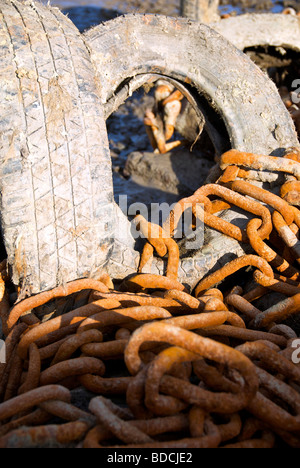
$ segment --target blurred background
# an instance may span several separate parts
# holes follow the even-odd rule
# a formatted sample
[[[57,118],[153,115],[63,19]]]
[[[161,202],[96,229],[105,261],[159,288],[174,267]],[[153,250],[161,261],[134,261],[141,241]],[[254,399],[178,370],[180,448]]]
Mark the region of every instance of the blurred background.
[[[54,6],[58,6],[76,25],[80,31],[84,30],[103,21],[111,19],[123,13],[135,12],[142,13],[154,13],[166,15],[179,16],[180,0],[129,0],[125,1],[113,0],[52,0],[50,3]],[[292,7],[299,10],[299,1],[273,0],[262,0],[258,1],[252,0],[220,0],[220,14],[238,14],[253,11],[266,11],[279,12],[286,7]],[[42,0],[43,3],[48,3],[48,0]]]

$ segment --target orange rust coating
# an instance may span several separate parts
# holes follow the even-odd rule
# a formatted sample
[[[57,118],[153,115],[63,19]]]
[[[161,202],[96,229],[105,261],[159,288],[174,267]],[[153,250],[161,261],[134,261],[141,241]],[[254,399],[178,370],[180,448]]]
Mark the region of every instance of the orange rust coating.
[[[193,208],[193,213],[197,204],[203,204],[204,206],[205,212],[210,212],[212,208],[212,202],[206,197],[196,195],[196,191],[194,194],[189,197],[184,198],[177,202],[177,203],[167,219],[164,223],[163,226],[164,231],[168,234],[168,236],[172,237],[180,219],[184,211],[189,208]]]
[[[2,277],[1,271],[0,273],[0,302],[2,302],[5,292],[5,283]]]
[[[293,207],[295,218],[294,222],[290,227],[294,229],[296,228],[294,226],[296,225],[298,229],[298,231],[294,230],[295,235],[299,236],[300,234],[300,209],[294,206],[293,205],[292,209]]]
[[[181,109],[181,103],[180,101],[175,99],[176,100],[166,102],[164,106],[164,115],[165,133],[165,137],[166,141],[167,141],[172,138],[174,131],[177,118],[179,116]]]
[[[179,399],[165,395],[160,395],[159,390],[160,382],[163,375],[171,371],[172,367],[176,364],[187,362],[191,362],[199,359],[199,355],[182,348],[173,346],[164,350],[150,363],[146,378],[145,387],[145,401],[146,407],[156,415],[163,416],[169,416],[180,412],[185,409],[187,405]]]
[[[299,181],[287,181],[286,183],[282,185],[280,191],[280,195],[285,201],[291,205],[294,205],[299,206],[300,204],[300,185]]]
[[[111,396],[112,395],[122,395],[126,393],[128,386],[132,379],[132,377],[124,377],[104,378],[100,376],[96,375],[89,374],[85,374],[77,377],[77,378],[81,385],[91,392],[98,394]]]
[[[129,339],[131,335],[131,331],[126,328],[120,328],[116,331],[115,335],[115,339],[118,340],[127,340]]]
[[[284,245],[282,257],[283,256],[290,264],[294,263],[295,259],[295,255],[287,245]],[[293,207],[295,210],[295,222],[290,225],[289,228],[295,236],[299,239],[299,226],[298,228],[299,222],[300,220],[298,219],[299,217],[296,211],[295,207]]]
[[[125,286],[129,291],[129,288],[134,290],[133,292],[143,289],[177,289],[181,291],[185,291],[185,287],[181,283],[176,280],[158,275],[152,274],[137,274],[124,281],[122,284],[124,288]]]
[[[152,320],[160,318],[167,318],[172,316],[169,312],[162,308],[151,306],[138,306],[140,307],[135,307],[105,311],[91,316],[87,318],[80,324],[78,328],[77,333],[82,333],[92,328],[99,328],[110,325],[121,324],[127,323],[131,320]]]
[[[254,218],[248,222],[247,229],[247,234],[251,245],[257,254],[263,258],[274,267],[283,275],[295,280],[298,281],[300,280],[300,273],[297,269],[292,266],[283,258],[279,255],[260,238],[258,234],[258,230],[261,225],[261,219]]]
[[[244,231],[238,227],[227,221],[223,219],[206,212],[199,206],[196,206],[195,213],[196,217],[200,219],[203,223],[214,229],[215,229],[223,234],[233,238],[241,242],[247,243],[248,239]]]
[[[0,439],[0,448],[38,448],[46,444],[53,447],[60,446],[83,439],[90,426],[86,422],[80,421],[75,421],[62,424],[52,424],[34,427],[24,427],[10,432]]]
[[[179,407],[183,409],[183,404],[182,400],[190,404],[195,404],[204,410],[209,412],[232,413],[244,407],[249,397],[247,394],[249,389],[240,387],[235,393],[228,392],[216,393],[206,390],[183,380],[165,375],[176,362],[198,361],[197,353],[194,353],[180,347],[171,347],[161,352],[150,364],[147,376],[145,391],[146,396],[145,400],[147,407],[151,409],[155,414],[171,414],[178,411]],[[159,394],[159,390],[163,382],[163,393],[168,395]]]
[[[39,351],[35,343],[31,343],[29,350],[29,363],[27,375],[25,381],[19,388],[18,394],[22,394],[34,389],[39,386],[39,382],[41,370],[41,359]]]
[[[236,437],[240,434],[242,426],[242,422],[241,418],[238,413],[234,413],[234,414],[228,416],[230,420],[226,423],[218,425],[218,429],[221,435],[222,441],[223,442],[234,439]]]
[[[144,368],[133,377],[127,389],[126,396],[126,402],[129,408],[136,419],[148,419],[153,417],[153,413],[147,409],[144,403],[144,390],[146,379],[146,377],[149,365],[145,365]]]
[[[91,343],[85,344],[81,347],[81,351],[86,355],[103,359],[109,359],[124,355],[123,354],[126,346],[128,342],[128,339],[117,339],[113,341],[109,341],[101,343]]]
[[[235,393],[238,393],[240,385],[239,383],[235,382],[224,375],[220,366],[217,367],[211,363],[209,364],[203,359],[193,362],[193,368],[195,375],[209,387],[217,391],[223,391]]]
[[[177,280],[178,276],[178,272],[179,264],[180,259],[179,248],[176,242],[171,238],[165,238],[164,241],[168,251],[168,259],[167,266],[166,277],[175,280]]]
[[[294,175],[300,181],[300,163],[286,158],[281,158],[263,155],[259,155],[250,153],[241,152],[237,150],[230,150],[222,155],[220,159],[220,166],[223,171],[227,166],[232,165],[242,166],[249,167],[256,170],[261,170],[285,172]]]
[[[193,297],[182,291],[176,290],[171,290],[170,297],[168,294],[169,289],[164,293],[164,297],[157,297],[153,296],[143,293],[124,293],[115,291],[110,293],[100,293],[99,296],[96,292],[93,296],[94,299],[101,298],[99,297],[110,299],[108,298],[114,299],[120,302],[123,307],[129,307],[137,305],[150,305],[158,307],[162,307],[172,312],[178,309],[179,311],[182,306],[175,298],[176,294],[175,292],[186,294],[192,301],[190,305],[193,303],[193,307],[190,308],[196,308],[196,304],[200,302]],[[189,307],[187,300],[185,305]],[[181,296],[182,298],[186,296]],[[174,300],[171,298],[174,297]]]
[[[255,328],[265,328],[269,325],[274,322],[283,321],[288,317],[300,311],[300,292],[294,296],[286,299],[272,306],[263,312],[256,316],[250,325]]]
[[[243,427],[241,433],[238,440],[242,441],[250,439],[254,436],[257,431],[260,431],[264,429],[264,425],[263,422],[253,417],[249,417],[246,421],[244,421]]]
[[[253,341],[262,340],[269,341],[283,348],[285,348],[287,344],[287,340],[285,337],[270,333],[271,332],[264,332],[256,330],[245,329],[237,327],[230,325],[221,325],[216,327],[212,327],[198,331],[202,336],[208,336],[206,337],[215,336],[225,336],[244,341]]]
[[[47,423],[51,419],[51,415],[44,410],[39,408],[23,416],[17,417],[13,419],[7,423],[0,426],[0,436],[2,436],[13,430],[18,428],[22,426],[35,426]]]
[[[7,325],[9,329],[14,325],[22,314],[29,310],[37,307],[42,305],[55,298],[60,297],[64,297],[76,292],[80,291],[84,289],[93,289],[102,292],[108,292],[108,288],[101,282],[96,280],[90,279],[81,279],[68,283],[63,286],[59,286],[49,291],[42,292],[34,296],[28,298],[20,302],[14,306],[10,312],[9,317],[7,321]]]
[[[8,279],[8,275],[6,269],[7,271],[7,259],[5,259],[0,262],[0,271],[1,275],[4,280]]]
[[[201,408],[195,405],[192,407],[189,412],[189,426],[190,432],[192,437],[200,437],[203,435],[204,431],[204,425],[206,414]]]
[[[169,375],[164,375],[161,380],[160,385],[160,392],[182,400],[190,404],[194,404],[209,412],[224,414],[232,413],[238,411],[247,405],[247,400],[250,400],[254,397],[248,395],[248,384],[246,384],[246,388],[236,384],[234,390],[229,388],[226,392],[222,387],[220,392],[216,392],[207,390],[202,387],[174,377]],[[195,365],[199,361],[194,361]],[[214,384],[211,388],[215,388]]]
[[[101,282],[109,289],[114,289],[114,285],[112,280],[108,273],[103,271],[102,270],[99,274],[96,279]]]
[[[88,343],[95,342],[103,342],[103,337],[102,333],[98,330],[88,330],[88,331],[79,335],[73,335],[63,341],[56,353],[51,363],[51,366],[58,363],[66,360],[70,358],[75,352],[79,348],[83,345]]]
[[[155,138],[154,133],[157,134],[157,132],[155,128],[154,128],[149,120],[150,119],[145,118],[144,121],[145,129],[151,145],[154,151],[158,150],[157,149],[157,142]]]
[[[286,325],[282,324],[278,324],[276,325],[272,325],[268,328],[268,332],[271,333],[279,335],[284,337],[288,340],[294,339],[297,338],[297,335],[293,329]],[[289,340],[286,346],[286,349],[288,345],[289,347]]]
[[[224,297],[222,292],[219,289],[215,288],[211,288],[206,291],[205,291],[201,297],[201,300],[205,302],[205,298],[206,299],[210,296],[215,297],[221,300],[222,301],[224,301]]]
[[[294,147],[295,148],[290,148],[287,153],[283,156],[284,158],[299,162],[300,162],[300,154],[298,149]]]
[[[299,288],[300,287],[300,283],[284,276],[280,275],[276,273],[274,273],[274,278],[281,282],[295,286]]]
[[[258,201],[251,200],[225,187],[214,184],[208,184],[203,186],[194,193],[197,198],[200,195],[207,197],[210,195],[217,195],[231,204],[235,205],[250,213],[260,216],[262,219],[262,226],[259,231],[259,234],[262,239],[268,238],[272,230],[271,216],[268,209],[257,202]],[[230,236],[235,238],[240,241],[242,240],[246,241],[246,237],[239,228],[214,216],[209,213],[205,212],[204,222],[210,226],[218,230],[218,226],[222,226],[227,224],[231,227],[228,232]],[[200,209],[200,205],[196,207]],[[239,232],[238,236],[235,232]]]
[[[158,150],[162,154],[166,153],[167,151],[165,138],[162,127],[158,122],[153,112],[151,111],[146,111],[144,121],[146,128],[146,132],[149,138],[151,144],[154,150]]]
[[[243,313],[244,314],[249,318],[253,319],[256,315],[260,313],[261,311],[255,307],[249,302],[244,298],[239,295],[235,294],[229,294],[226,298],[227,303]]]
[[[300,368],[294,365],[291,361],[287,359],[276,351],[260,341],[254,342],[247,342],[235,348],[244,354],[252,360],[257,360],[267,365],[269,370],[279,373],[292,380],[296,382],[300,382]]]
[[[16,351],[20,337],[26,328],[27,328],[25,324],[20,323],[14,327],[10,332],[5,342],[6,346],[6,363],[0,365],[0,399],[2,399],[4,394],[6,391],[11,371],[12,366],[13,366],[16,354]],[[18,373],[21,373],[21,369],[19,369]]]
[[[290,229],[295,235],[296,236],[299,238],[299,230],[300,230],[297,224],[295,223],[291,223],[289,227]]]
[[[243,288],[240,286],[235,286],[231,289],[230,293],[229,292],[226,296],[227,298],[228,294],[234,294],[241,296],[243,293]]]
[[[152,323],[143,326],[134,332],[129,342],[125,351],[125,362],[130,373],[134,375],[138,372],[141,367],[141,360],[139,356],[139,349],[144,341],[161,341],[166,342],[174,346],[178,346],[193,353],[199,354],[199,356],[216,361],[229,367],[237,370],[242,376],[244,380],[243,389],[239,395],[234,394],[234,399],[227,395],[231,408],[241,408],[254,396],[258,388],[258,380],[256,374],[254,365],[240,353],[234,349],[222,344],[206,338],[201,337],[196,334],[175,326],[164,323]],[[214,396],[208,391],[212,398],[212,408],[216,404],[220,409],[220,395]],[[189,385],[186,381],[184,385]]]
[[[257,174],[255,171],[241,169],[239,169],[237,177],[248,180],[256,180]],[[234,167],[236,167],[235,165]],[[255,172],[255,175],[254,173]]]
[[[238,442],[232,444],[228,444],[222,447],[222,448],[227,449],[260,449],[258,448],[264,449],[273,448],[276,440],[274,434],[272,434],[272,433],[267,431],[262,433],[262,435],[260,439],[251,439]]]
[[[169,290],[164,293],[164,299],[174,299],[177,301],[182,303],[192,309],[201,310],[203,310],[203,306],[201,302],[197,299],[189,294],[183,291],[175,290]]]
[[[40,321],[32,311],[30,313],[26,313],[20,317],[20,321],[24,323],[29,326],[31,326],[40,323]]]
[[[63,340],[67,338],[71,335],[75,334],[78,327],[79,322],[75,322],[74,324],[65,326],[47,334],[43,335],[35,340],[36,345],[39,347],[41,353],[45,351],[46,354],[51,351],[51,347],[54,353],[49,356],[53,356],[58,349],[58,346],[55,350],[54,345],[57,343],[62,344]],[[53,344],[53,349],[52,347]]]
[[[136,427],[145,433],[151,436],[159,435],[159,434],[171,432],[185,431],[188,427],[188,419],[187,415],[183,414],[179,414],[174,416],[161,418],[146,419],[142,419],[129,421],[129,425],[130,424]],[[104,428],[103,425],[98,425],[89,431],[83,443],[83,448],[101,448],[100,443],[105,440],[113,438],[113,434],[109,430]]]
[[[168,257],[167,271],[166,276],[172,279],[176,280],[178,275],[179,257],[179,249],[175,241],[171,238],[168,235],[161,227],[152,223],[148,223],[149,228],[148,233],[150,232],[152,236],[154,231],[155,238],[151,237],[148,239],[155,249],[155,244],[157,241],[156,235],[158,234],[163,244],[164,250],[161,249],[160,253],[156,248],[158,255],[163,256],[168,252],[169,259]],[[147,255],[149,259],[150,249]],[[148,221],[144,220],[146,223]],[[153,253],[151,250],[151,255]]]
[[[7,324],[7,320],[9,316],[10,307],[8,294],[6,290],[5,281],[5,273],[4,268],[6,268],[6,260],[2,262],[1,261],[0,268],[2,263],[2,269],[0,269],[0,319],[2,323],[2,331],[6,337],[9,333],[9,330]]]
[[[22,359],[17,354],[16,350],[14,350],[14,353],[10,361],[10,368],[9,372],[8,379],[4,395],[3,401],[6,401],[12,398],[17,395],[17,392],[20,384],[22,371],[23,363]]]
[[[172,124],[166,123],[165,126],[165,137],[166,141],[170,140],[172,137],[174,133],[174,126]]]
[[[76,421],[81,420],[89,424],[89,426],[94,426],[96,423],[96,418],[89,413],[69,403],[57,400],[52,400],[41,403],[39,406],[50,414],[58,417],[64,420],[69,421]]]
[[[61,332],[65,331],[62,329],[72,326],[78,327],[79,324],[88,317],[102,310],[106,310],[120,304],[116,300],[104,299],[86,305],[58,317],[56,317],[45,322],[32,327],[23,334],[18,345],[18,352],[21,358],[25,359],[27,354],[28,348],[31,343],[55,331]]]
[[[254,280],[260,285],[264,288],[267,288],[274,291],[279,292],[288,296],[293,296],[299,293],[300,292],[300,288],[291,284],[286,283],[274,278],[271,278],[261,272],[257,270],[256,270],[253,275]]]
[[[223,303],[223,301],[216,297],[212,297],[206,301],[205,304],[204,311],[224,311],[228,310],[227,306]]]
[[[11,417],[23,411],[31,408],[38,405],[38,404],[48,400],[60,400],[70,402],[71,398],[70,391],[63,387],[59,385],[50,385],[38,388],[37,388],[23,394],[15,397],[5,402],[0,404],[0,419],[1,421]]]
[[[154,249],[154,248],[150,243],[146,242],[144,246],[141,254],[138,268],[137,272],[140,273],[144,272],[143,271],[143,269],[150,260],[151,259],[153,259]]]
[[[272,278],[274,277],[272,269],[268,263],[263,259],[257,256],[253,255],[245,255],[234,260],[230,262],[223,267],[217,271],[208,276],[199,282],[195,290],[196,297],[199,297],[206,290],[210,288],[221,281],[228,276],[245,267],[250,265],[256,267],[262,271],[263,273]]]
[[[300,400],[299,393],[291,386],[280,380],[260,367],[257,367],[257,372],[260,382],[260,386],[267,390],[268,398],[260,392],[257,393],[251,402],[250,401],[246,409],[257,418],[266,423],[271,428],[281,429],[285,431],[299,431],[300,427]],[[253,359],[259,360],[262,364],[273,372],[281,375],[292,381],[299,382],[299,376],[300,372],[299,368],[290,361],[260,342],[246,343],[237,348]],[[274,396],[280,400],[288,404],[281,408],[276,402]],[[292,414],[286,409],[291,408]]]
[[[122,407],[112,401],[108,399],[106,401],[106,406],[115,414],[119,417],[125,420],[132,420],[134,419],[134,415],[132,413],[130,409],[123,406]]]
[[[155,99],[158,101],[162,101],[168,97],[172,93],[173,89],[173,85],[172,85],[168,83],[166,83],[156,86],[155,91]]]
[[[157,441],[145,444],[128,444],[125,448],[132,449],[144,449],[151,448],[164,450],[165,449],[181,449],[183,446],[185,449],[200,448],[217,448],[221,441],[221,437],[220,432],[215,424],[207,417],[206,423],[206,434],[201,437],[178,439],[180,440],[164,441]],[[124,445],[120,446],[117,445],[106,448],[121,449],[125,446]]]
[[[75,376],[85,374],[93,374],[102,376],[105,372],[105,366],[101,360],[93,357],[79,357],[60,362],[49,367],[41,372],[40,379],[40,386],[54,384],[61,381],[65,378],[71,376]]]
[[[210,214],[214,214],[224,210],[232,208],[230,204],[225,202],[222,200],[213,200],[211,203],[211,205]]]
[[[221,177],[219,178],[218,183],[221,184],[226,184],[226,183],[234,181],[238,175],[240,169],[236,166],[228,166],[225,170]]]
[[[90,411],[95,414],[100,423],[107,429],[112,432],[113,435],[128,444],[131,443],[145,443],[152,442],[152,439],[145,433],[139,429],[128,422],[123,420],[111,411],[106,404],[106,399],[100,396],[95,398],[90,401],[89,408]]]
[[[215,312],[205,312],[198,314],[184,316],[174,317],[170,319],[163,320],[161,323],[165,323],[188,330],[211,327],[221,325],[226,322],[239,328],[246,328],[245,324],[241,317],[233,312],[227,311],[217,311]]]
[[[1,398],[5,389],[10,368],[11,364],[11,360],[21,335],[27,328],[25,324],[21,323],[13,328],[8,335],[5,341],[6,347],[6,363],[0,365],[0,396]]]
[[[280,237],[284,240],[285,244],[291,249],[293,253],[296,257],[296,259],[300,264],[300,242],[298,239],[286,223],[284,219],[280,213],[275,210],[272,215],[273,224]]]
[[[272,207],[276,210],[280,212],[284,218],[287,224],[290,225],[294,220],[294,211],[292,207],[286,202],[281,198],[270,192],[254,185],[248,182],[239,180],[231,183],[229,185],[232,190],[248,196],[258,200]]]
[[[159,225],[152,223],[148,222],[142,215],[136,215],[133,221],[136,226],[137,230],[139,230],[148,241],[155,249],[157,251],[158,255],[162,257],[166,255],[167,251],[167,248],[163,239],[165,236],[163,230]]]
[[[178,100],[182,100],[184,97],[182,93],[178,90],[175,90],[174,92],[164,99],[163,104],[162,102],[163,106],[164,106],[170,102]]]
[[[68,335],[60,339],[44,346],[42,344],[39,348],[40,357],[42,361],[49,358],[54,356],[58,350],[59,348],[63,343],[65,341],[69,338],[70,334],[66,334]]]

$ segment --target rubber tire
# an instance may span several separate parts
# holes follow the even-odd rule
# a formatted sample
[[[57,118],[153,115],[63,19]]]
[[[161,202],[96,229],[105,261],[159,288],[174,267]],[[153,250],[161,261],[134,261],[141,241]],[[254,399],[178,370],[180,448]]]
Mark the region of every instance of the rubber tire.
[[[97,73],[101,100],[104,106],[108,106],[117,93],[125,100],[143,82],[156,76],[171,77],[185,88],[185,82],[189,82],[196,98],[204,95],[224,121],[232,147],[240,150],[259,153],[281,155],[283,149],[292,145],[298,146],[297,136],[290,116],[282,102],[275,86],[259,69],[252,61],[215,31],[206,25],[181,18],[177,19],[153,15],[133,15],[129,14],[107,22],[89,30],[84,35],[90,49],[93,63]]]
[[[113,243],[113,216],[114,210],[111,166],[105,121],[102,106],[97,94],[97,89],[88,51],[79,32],[70,20],[57,9],[44,6],[37,2],[0,1],[1,64],[0,83],[1,129],[0,155],[1,227],[12,275],[13,282],[21,287],[21,293],[32,294],[78,278],[96,275],[99,267],[105,265],[110,255]]]
[[[282,14],[263,13],[261,14],[246,14],[234,17],[227,18],[210,24],[210,26],[231,42],[238,48],[243,51],[247,48],[259,46],[265,46],[278,47],[293,50],[299,53],[300,49],[300,19],[298,16]]]
[[[275,85],[251,60],[214,30],[205,25],[182,18],[177,19],[151,15],[126,15],[93,28],[84,34],[97,74],[101,99],[107,117],[141,85],[157,80],[161,76],[172,80],[182,92],[194,99],[194,103],[204,95],[213,108],[218,112],[225,124],[229,137],[231,147],[242,151],[276,155],[281,156],[287,147],[299,145],[293,122],[281,100]],[[211,270],[244,253],[245,246],[208,228],[210,242],[200,251],[180,260],[179,279],[192,287]],[[107,269],[114,278],[121,278],[130,273],[134,273],[138,259],[132,248],[134,241],[128,234],[127,240],[116,237],[113,251]],[[151,272],[163,274],[165,264],[158,259],[152,265]],[[129,232],[128,220],[119,209],[118,214],[119,225]],[[228,220],[235,219],[238,215],[230,210],[225,216]]]

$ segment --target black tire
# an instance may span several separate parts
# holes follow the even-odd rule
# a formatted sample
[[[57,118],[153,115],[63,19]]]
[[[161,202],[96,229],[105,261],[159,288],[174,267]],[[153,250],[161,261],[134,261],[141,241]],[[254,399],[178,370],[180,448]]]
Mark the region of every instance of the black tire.
[[[105,121],[94,78],[94,74],[88,51],[76,27],[59,10],[36,3],[0,0],[1,39],[1,65],[0,82],[1,104],[1,167],[0,171],[1,207],[1,228],[14,283],[21,286],[23,293],[34,293],[80,277],[93,276],[98,268],[106,263],[112,247],[113,229],[112,175]]]
[[[100,93],[106,117],[112,113],[136,89],[145,83],[155,81],[161,76],[170,80],[183,92],[194,105],[200,104],[208,122],[214,112],[218,117],[212,124],[213,138],[224,125],[219,141],[224,141],[226,131],[228,137],[227,146],[219,149],[235,148],[244,151],[281,156],[287,147],[299,145],[293,123],[274,85],[251,60],[215,31],[205,25],[181,18],[177,19],[150,15],[127,15],[98,26],[85,33],[85,38],[91,51],[91,56],[96,70]],[[244,252],[244,248],[235,241],[209,229],[210,233],[209,245],[192,256],[187,256],[181,260],[179,279],[193,287],[198,281],[213,268]],[[108,266],[109,272],[116,278],[135,271],[137,259],[136,255],[128,255],[128,245],[133,243],[129,235],[126,242],[115,239],[114,250]],[[158,261],[151,266],[154,273],[163,273],[163,263]],[[228,220],[236,218],[237,214],[231,211],[225,215]],[[120,213],[121,224],[125,227],[128,220]]]

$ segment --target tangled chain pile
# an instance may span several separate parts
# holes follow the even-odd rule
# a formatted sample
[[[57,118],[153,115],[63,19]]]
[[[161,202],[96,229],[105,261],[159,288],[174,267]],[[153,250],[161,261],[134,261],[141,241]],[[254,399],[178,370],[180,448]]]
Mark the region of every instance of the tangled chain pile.
[[[87,279],[78,280],[20,301],[10,308],[5,285],[8,281],[5,262],[1,264],[1,316],[6,342],[6,364],[0,364],[0,447],[142,447],[163,448],[272,447],[283,446],[300,447],[300,368],[292,359],[297,333],[283,322],[300,311],[300,245],[299,241],[300,217],[299,207],[300,161],[298,152],[289,153],[283,158],[242,153],[232,150],[222,156],[220,164],[224,172],[217,183],[203,186],[191,197],[178,203],[163,227],[153,226],[138,214],[134,221],[147,239],[137,274],[127,278],[116,288],[108,275],[103,273],[97,280]],[[199,217],[207,225],[252,247],[254,253],[236,259],[200,281],[192,295],[177,279],[179,250],[173,236],[187,201],[192,204],[195,217]],[[244,231],[215,215],[233,204],[254,215]],[[242,287],[238,285],[224,293],[215,286],[240,269],[254,266],[253,279]],[[281,197],[247,182],[280,173],[288,174],[289,179],[281,188]],[[155,252],[161,257],[168,255],[166,275],[162,276],[141,273],[143,266]],[[267,295],[271,290],[280,293],[285,299],[263,310],[253,305],[254,301]],[[83,409],[74,396],[74,391],[90,394],[88,408]]]

